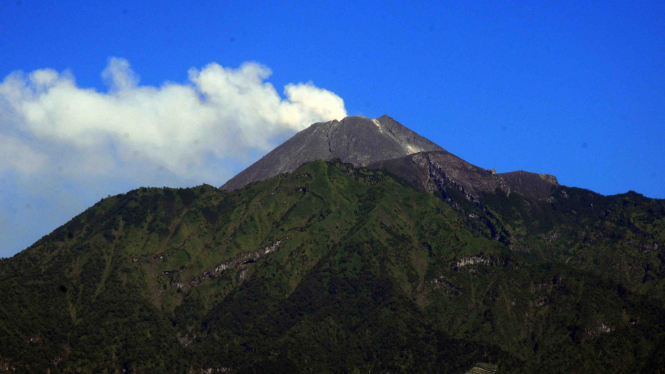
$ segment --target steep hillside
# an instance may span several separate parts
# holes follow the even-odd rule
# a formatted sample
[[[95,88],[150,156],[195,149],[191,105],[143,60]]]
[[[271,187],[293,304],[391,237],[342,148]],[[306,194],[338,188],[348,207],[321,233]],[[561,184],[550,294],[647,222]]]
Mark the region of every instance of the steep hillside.
[[[492,170],[487,170],[471,164],[460,158],[444,150],[439,151],[421,152],[403,157],[379,161],[368,165],[369,169],[386,171],[407,182],[417,189],[425,192],[442,191],[444,185],[451,186],[463,192],[468,200],[477,201],[483,193],[493,193],[498,189],[507,194],[516,193],[527,198],[539,200],[545,200],[549,198],[552,187],[559,185],[556,177],[548,174],[539,174],[521,171],[498,174]]]
[[[562,261],[633,286],[660,298],[665,296],[664,285],[661,280],[665,275],[663,248],[665,237],[663,225],[665,214],[665,201],[647,198],[634,192],[613,196],[604,196],[588,190],[559,185],[554,176],[521,171],[496,174],[473,165],[445,151],[420,153],[373,164],[368,168],[390,173],[418,190],[436,194],[462,214],[465,224],[501,242],[513,250],[526,252],[554,262]]]
[[[664,280],[665,202],[633,194],[605,197],[588,191],[553,185],[546,200],[495,189],[469,191],[444,179],[429,194],[415,189],[406,181],[379,170],[358,169],[347,163],[316,161],[285,174],[231,192],[207,186],[184,189],[142,189],[105,199],[14,257],[0,261],[0,368],[25,372],[282,372],[421,372],[462,373],[476,366],[497,368],[498,372],[656,372],[664,367],[665,325]]]

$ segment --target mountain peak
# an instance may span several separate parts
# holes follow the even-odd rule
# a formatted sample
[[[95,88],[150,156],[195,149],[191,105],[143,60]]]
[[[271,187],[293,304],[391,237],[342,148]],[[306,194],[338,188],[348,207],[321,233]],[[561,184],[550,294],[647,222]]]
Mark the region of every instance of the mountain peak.
[[[316,160],[331,160],[336,158],[359,167],[385,160],[393,159],[424,151],[442,151],[441,147],[407,128],[387,115],[375,119],[359,116],[349,116],[339,120],[316,123],[298,133],[223,185],[222,189],[233,190],[241,188],[249,183],[268,179],[278,174],[293,171],[304,163]]]
[[[498,174],[492,169],[486,169],[473,165],[450,153],[434,143],[409,129],[387,115],[373,119],[361,116],[349,116],[342,119],[316,123],[298,133],[258,161],[234,177],[220,188],[228,190],[236,190],[252,182],[265,180],[281,173],[294,171],[302,164],[313,161],[339,159],[354,166],[385,170],[410,183],[416,188],[428,192],[440,189],[445,184],[458,188],[471,200],[478,200],[482,194],[500,189],[506,194],[515,193],[537,200],[545,200],[549,197],[552,187],[558,185],[557,177],[547,174],[541,174],[519,171]]]

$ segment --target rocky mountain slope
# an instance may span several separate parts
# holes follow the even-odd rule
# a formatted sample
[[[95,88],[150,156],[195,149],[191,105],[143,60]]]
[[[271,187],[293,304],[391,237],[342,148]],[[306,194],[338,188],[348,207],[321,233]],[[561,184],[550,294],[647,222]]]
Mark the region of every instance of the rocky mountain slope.
[[[646,198],[634,192],[606,197],[591,191],[559,185],[551,176],[523,172],[492,174],[440,149],[369,163],[366,169],[338,160],[309,162],[292,171],[231,191],[204,185],[188,189],[143,188],[105,199],[12,258],[0,260],[0,370],[32,373],[287,372],[388,372],[461,373],[489,367],[498,373],[567,372],[653,373],[665,370],[665,201]]]
[[[544,174],[538,174],[521,171],[501,174],[475,166],[448,152],[427,139],[420,136],[386,115],[376,119],[361,117],[347,117],[341,120],[314,124],[297,134],[223,185],[221,189],[234,190],[243,187],[249,183],[268,179],[279,174],[293,171],[304,163],[316,160],[326,160],[338,159],[356,166],[389,171],[401,179],[407,180],[416,187],[426,192],[431,192],[437,189],[442,180],[447,180],[463,188],[470,198],[477,199],[480,192],[492,192],[498,187],[508,194],[515,192],[528,197],[546,199],[552,186],[559,184],[555,176]]]
[[[324,123],[317,123],[298,133],[223,185],[221,189],[232,190],[238,189],[249,183],[268,179],[281,173],[293,171],[304,163],[316,160],[331,160],[337,158],[357,166],[365,166],[378,161],[393,159],[419,152],[443,150],[442,148],[405,127],[386,115],[376,119],[361,117],[347,117],[339,121],[335,120]]]
[[[486,170],[471,164],[456,156],[446,151],[423,152],[395,159],[384,160],[368,165],[370,169],[388,171],[401,179],[405,180],[418,189],[425,192],[442,191],[441,186],[445,183],[454,184],[470,200],[478,201],[482,193],[493,193],[497,188],[507,194],[516,193],[526,197],[541,200],[547,199],[552,188],[558,185],[558,180],[554,176],[547,174],[539,174],[521,171],[498,174],[492,170]]]

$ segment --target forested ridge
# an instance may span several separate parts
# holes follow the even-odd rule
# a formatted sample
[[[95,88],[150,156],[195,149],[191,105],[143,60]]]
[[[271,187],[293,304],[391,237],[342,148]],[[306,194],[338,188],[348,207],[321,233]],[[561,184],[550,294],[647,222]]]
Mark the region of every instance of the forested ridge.
[[[230,192],[205,185],[187,189],[143,188],[106,198],[17,255],[0,261],[0,371],[40,373],[277,372],[385,372],[462,373],[481,363],[504,373],[561,372],[656,373],[665,371],[665,202],[633,193],[606,197],[583,189],[554,185],[546,201],[497,190],[471,201],[458,186],[442,184],[434,193],[424,193],[387,172],[356,167],[336,161],[315,161],[292,172]]]

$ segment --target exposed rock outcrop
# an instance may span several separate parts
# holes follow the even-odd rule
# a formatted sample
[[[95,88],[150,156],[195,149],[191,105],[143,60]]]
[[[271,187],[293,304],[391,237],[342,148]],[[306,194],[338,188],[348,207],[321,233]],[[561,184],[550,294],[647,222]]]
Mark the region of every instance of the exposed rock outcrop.
[[[440,190],[446,185],[456,188],[466,196],[468,200],[477,201],[481,196],[483,192],[494,192],[498,188],[507,194],[516,193],[537,200],[545,200],[550,196],[551,188],[559,184],[554,176],[547,174],[540,174],[520,171],[505,173],[497,173],[492,169],[487,170],[471,164],[444,150],[439,151],[423,152],[396,159],[380,161],[367,166],[371,169],[385,170],[411,184],[418,189],[428,192]]]
[[[259,250],[240,254],[229,260],[223,262],[212,269],[204,272],[200,278],[205,279],[221,273],[227,270],[237,268],[256,261],[277,250],[284,240],[278,240],[273,243]],[[191,280],[194,285],[200,283],[200,279],[195,278]],[[247,273],[242,272],[241,278]]]

